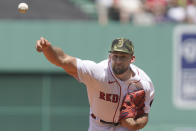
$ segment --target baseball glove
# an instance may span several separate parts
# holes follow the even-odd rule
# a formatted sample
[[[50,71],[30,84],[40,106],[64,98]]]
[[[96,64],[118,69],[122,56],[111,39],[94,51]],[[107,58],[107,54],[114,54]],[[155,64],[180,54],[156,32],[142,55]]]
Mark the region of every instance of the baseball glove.
[[[123,119],[129,118],[133,118],[135,119],[143,115],[144,113],[144,109],[145,103],[144,105],[145,97],[145,91],[142,89],[132,92],[128,93],[125,97],[120,110],[120,120]]]

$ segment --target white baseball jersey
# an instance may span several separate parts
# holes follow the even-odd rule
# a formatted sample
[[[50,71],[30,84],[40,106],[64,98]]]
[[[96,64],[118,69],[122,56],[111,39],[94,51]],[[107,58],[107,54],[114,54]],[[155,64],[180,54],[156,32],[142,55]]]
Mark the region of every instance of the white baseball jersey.
[[[87,88],[88,97],[90,106],[90,113],[92,113],[96,116],[96,120],[93,120],[90,116],[90,120],[89,131],[122,131],[126,131],[127,129],[117,126],[118,127],[113,126],[110,128],[111,125],[99,123],[100,119],[108,122],[112,122],[117,123],[119,120],[120,110],[123,100],[123,99],[127,93],[137,89],[138,88],[143,88],[145,91],[145,105],[144,109],[145,113],[149,113],[150,109],[150,105],[154,97],[154,90],[153,85],[150,79],[144,71],[132,64],[130,66],[133,71],[134,71],[135,75],[128,80],[126,81],[122,81],[116,77],[115,76],[112,70],[109,60],[105,60],[100,62],[101,63],[96,63],[92,61],[86,60],[82,60],[77,58],[77,63],[78,77],[79,81],[85,84]]]

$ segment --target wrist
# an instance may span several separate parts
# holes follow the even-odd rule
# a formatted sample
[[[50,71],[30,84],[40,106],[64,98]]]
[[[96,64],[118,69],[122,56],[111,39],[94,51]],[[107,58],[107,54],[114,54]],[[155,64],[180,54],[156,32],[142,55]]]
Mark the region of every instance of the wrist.
[[[43,47],[42,51],[45,51],[52,50],[52,47],[50,43],[48,43]]]

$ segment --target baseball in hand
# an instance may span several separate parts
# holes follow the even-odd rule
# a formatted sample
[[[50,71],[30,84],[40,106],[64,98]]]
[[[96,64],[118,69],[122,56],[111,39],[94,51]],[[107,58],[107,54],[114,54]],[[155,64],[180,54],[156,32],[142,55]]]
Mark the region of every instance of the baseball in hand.
[[[28,11],[28,5],[25,3],[20,3],[18,6],[18,10],[19,12],[24,14],[25,13]]]

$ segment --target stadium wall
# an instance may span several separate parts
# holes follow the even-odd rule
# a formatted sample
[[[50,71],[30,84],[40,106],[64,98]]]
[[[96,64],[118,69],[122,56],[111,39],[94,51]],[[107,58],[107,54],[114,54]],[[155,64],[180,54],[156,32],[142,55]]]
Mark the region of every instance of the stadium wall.
[[[5,131],[55,131],[74,130],[86,131],[88,127],[88,118],[89,106],[85,87],[73,78],[69,76],[61,69],[56,67],[48,62],[41,53],[37,53],[35,49],[35,42],[42,36],[46,38],[54,45],[62,48],[67,54],[84,59],[89,59],[97,62],[107,58],[110,47],[111,41],[117,37],[125,37],[131,39],[135,46],[136,64],[143,69],[152,79],[154,83],[156,93],[154,102],[151,110],[149,123],[142,131],[196,131],[196,110],[184,110],[176,108],[173,103],[173,79],[172,75],[173,69],[173,31],[176,25],[170,25],[164,24],[152,26],[146,26],[120,25],[117,23],[113,23],[106,26],[102,26],[95,23],[80,22],[48,21],[0,21],[0,60],[1,58],[0,67],[0,130]]]

